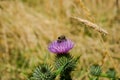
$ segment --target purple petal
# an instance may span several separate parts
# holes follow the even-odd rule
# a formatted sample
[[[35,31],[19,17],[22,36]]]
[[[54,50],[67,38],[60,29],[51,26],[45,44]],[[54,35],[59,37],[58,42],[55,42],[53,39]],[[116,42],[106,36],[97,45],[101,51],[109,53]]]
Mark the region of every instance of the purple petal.
[[[60,43],[57,42],[57,40],[52,42],[48,47],[49,51],[55,53],[59,54],[64,53],[66,53],[73,48],[74,44],[71,40],[68,39]]]

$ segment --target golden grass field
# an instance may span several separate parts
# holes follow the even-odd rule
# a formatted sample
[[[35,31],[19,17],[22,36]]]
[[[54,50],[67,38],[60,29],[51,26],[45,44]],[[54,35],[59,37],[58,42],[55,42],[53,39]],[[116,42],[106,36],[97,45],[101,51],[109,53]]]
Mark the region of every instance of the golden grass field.
[[[81,56],[78,64],[76,70],[72,72],[73,80],[88,80],[88,76],[89,70],[90,65],[97,63],[101,65],[102,65],[103,72],[104,71],[111,67],[115,68],[117,72],[117,76],[120,76],[120,4],[120,0],[117,4],[117,0],[0,0],[0,80],[25,80],[28,78],[29,74],[31,74],[35,67],[41,63],[46,62],[52,65],[54,60],[54,54],[50,53],[47,48],[48,48],[48,44],[54,40],[59,36],[63,34],[68,38],[75,42],[75,47],[69,52],[73,56]],[[92,23],[99,26],[97,28],[93,29],[91,28],[91,24],[87,25],[87,23],[84,24],[80,21],[76,20],[70,17],[77,17]],[[104,32],[99,33],[99,28],[104,30],[108,32],[105,36]],[[100,80],[108,80],[104,78],[103,78]]]

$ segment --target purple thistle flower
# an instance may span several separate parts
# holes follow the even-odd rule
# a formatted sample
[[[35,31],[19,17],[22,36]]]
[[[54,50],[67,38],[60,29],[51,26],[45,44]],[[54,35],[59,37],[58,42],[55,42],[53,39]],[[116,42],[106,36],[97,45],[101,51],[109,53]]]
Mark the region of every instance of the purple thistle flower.
[[[65,36],[61,35],[63,36],[58,37],[58,40],[52,42],[48,47],[49,51],[54,52],[52,53],[63,54],[68,53],[68,51],[72,49],[74,45],[74,43],[70,40],[65,38]]]

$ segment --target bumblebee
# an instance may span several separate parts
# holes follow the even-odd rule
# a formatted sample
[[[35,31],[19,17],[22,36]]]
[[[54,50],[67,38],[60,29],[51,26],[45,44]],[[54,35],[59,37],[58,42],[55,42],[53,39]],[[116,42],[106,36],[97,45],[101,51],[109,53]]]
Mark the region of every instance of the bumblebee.
[[[60,43],[63,41],[66,41],[66,37],[64,35],[60,35],[62,36],[59,36],[57,42]]]

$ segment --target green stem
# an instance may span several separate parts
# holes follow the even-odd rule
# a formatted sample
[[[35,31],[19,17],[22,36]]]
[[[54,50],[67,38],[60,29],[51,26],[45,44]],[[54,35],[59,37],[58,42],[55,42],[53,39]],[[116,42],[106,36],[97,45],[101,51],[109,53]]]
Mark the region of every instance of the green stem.
[[[108,78],[107,74],[103,73],[99,76],[102,77]],[[110,78],[110,80],[119,80],[120,78],[116,77],[114,78]]]
[[[72,80],[71,75],[68,73],[64,74],[61,74],[60,76],[60,80]]]
[[[100,76],[101,77],[108,77],[107,74],[102,73]]]

